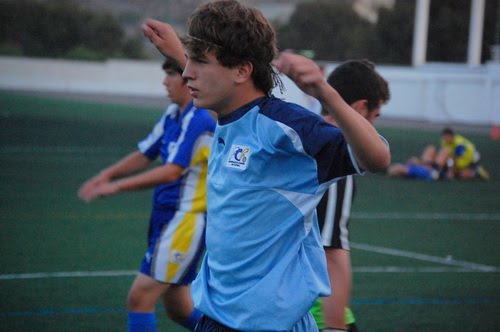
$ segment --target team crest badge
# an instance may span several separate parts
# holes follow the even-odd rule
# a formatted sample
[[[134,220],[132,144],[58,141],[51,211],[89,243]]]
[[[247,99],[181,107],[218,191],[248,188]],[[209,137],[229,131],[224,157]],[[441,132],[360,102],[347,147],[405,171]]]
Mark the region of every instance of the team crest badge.
[[[227,168],[228,167],[244,170],[247,168],[249,160],[250,154],[250,148],[245,146],[237,145],[232,145],[230,152],[229,157],[226,163]]]
[[[171,259],[173,263],[181,264],[187,257],[187,254],[184,253],[179,251],[175,251],[171,253]]]

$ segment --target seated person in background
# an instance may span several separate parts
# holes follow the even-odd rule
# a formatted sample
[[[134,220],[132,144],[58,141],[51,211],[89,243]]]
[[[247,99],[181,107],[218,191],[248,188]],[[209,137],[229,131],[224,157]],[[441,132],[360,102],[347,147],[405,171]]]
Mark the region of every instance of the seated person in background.
[[[447,161],[449,169],[450,177],[465,180],[472,179],[478,177],[484,179],[489,179],[488,173],[478,163],[480,159],[480,155],[473,143],[464,137],[453,132],[453,130],[449,128],[445,128],[442,132],[441,137],[441,147],[443,155],[447,155]],[[443,164],[438,166],[443,167]]]
[[[438,158],[437,150],[435,146],[429,144],[424,150],[421,157],[412,156],[405,164],[399,163],[392,164],[387,171],[388,175],[395,177],[405,177],[414,179],[429,180],[429,181],[438,179],[445,176],[446,170],[440,173],[436,160],[445,157],[443,152]],[[446,162],[447,157],[444,161],[444,165],[447,165]]]
[[[478,163],[480,156],[475,147],[469,140],[462,136],[454,133],[451,128],[444,128],[441,134],[441,149],[438,151],[436,147],[432,145],[426,147],[423,152],[420,158],[414,157],[410,158],[405,164],[397,163],[390,166],[387,173],[391,176],[412,178],[426,180],[449,179],[458,179],[467,180],[477,178],[485,180],[489,179],[489,173]]]

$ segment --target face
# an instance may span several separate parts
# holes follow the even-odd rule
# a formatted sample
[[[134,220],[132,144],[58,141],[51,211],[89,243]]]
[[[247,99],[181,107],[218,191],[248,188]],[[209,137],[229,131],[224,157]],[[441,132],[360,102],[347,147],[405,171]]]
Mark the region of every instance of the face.
[[[163,84],[166,88],[169,99],[174,103],[179,105],[183,105],[189,97],[189,91],[181,75],[176,71],[172,69],[166,69]]]
[[[375,119],[379,117],[381,113],[381,106],[379,105],[378,107],[372,110],[367,112],[367,113],[364,117],[373,125],[375,121]]]
[[[443,141],[449,144],[453,142],[453,135],[449,134],[442,134],[441,138],[442,138]]]
[[[221,115],[226,115],[237,108],[237,100],[235,92],[237,73],[238,69],[228,68],[222,66],[216,58],[213,52],[210,52],[201,57],[188,57],[183,76],[187,81],[187,85],[196,107],[210,109]]]
[[[367,100],[358,100],[351,105],[351,107],[355,110],[361,115],[369,122],[373,125],[374,123],[376,118],[380,116],[381,112],[381,107],[383,103],[382,100],[379,104],[377,108],[370,110],[369,109]]]

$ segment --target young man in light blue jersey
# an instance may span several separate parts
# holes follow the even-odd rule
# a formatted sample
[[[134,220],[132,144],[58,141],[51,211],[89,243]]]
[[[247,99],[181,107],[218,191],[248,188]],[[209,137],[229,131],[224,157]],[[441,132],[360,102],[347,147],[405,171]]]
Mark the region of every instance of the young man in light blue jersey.
[[[164,55],[175,57],[185,67],[183,75],[187,80],[196,106],[214,110],[219,116],[210,156],[207,183],[207,251],[200,271],[192,286],[193,303],[204,315],[195,331],[318,331],[309,309],[318,296],[330,294],[327,269],[316,216],[316,205],[330,184],[348,175],[365,171],[383,171],[390,164],[389,148],[368,121],[351,109],[325,80],[318,66],[308,58],[285,52],[273,64],[296,82],[304,91],[320,100],[330,111],[342,130],[327,123],[319,116],[297,105],[280,100],[269,95],[277,79],[271,63],[277,54],[275,34],[269,23],[257,9],[245,6],[234,0],[212,1],[199,7],[189,19],[188,35],[182,40],[187,54],[170,25],[149,19],[143,26],[144,33]]]
[[[138,150],[130,154],[118,162],[106,168],[82,185],[78,193],[82,200],[89,202],[99,197],[117,194],[121,192],[155,187],[148,236],[148,249],[143,259],[141,268],[128,294],[128,331],[157,331],[155,310],[156,303],[161,297],[169,317],[189,329],[193,331],[202,314],[193,307],[189,287],[195,276],[201,255],[205,248],[204,239],[206,212],[206,179],[209,150],[212,142],[215,123],[209,111],[194,106],[186,82],[181,76],[182,70],[175,60],[167,58],[163,65],[166,75],[163,83],[172,102],[149,135],[138,144]],[[156,167],[148,168],[158,156],[162,163]]]

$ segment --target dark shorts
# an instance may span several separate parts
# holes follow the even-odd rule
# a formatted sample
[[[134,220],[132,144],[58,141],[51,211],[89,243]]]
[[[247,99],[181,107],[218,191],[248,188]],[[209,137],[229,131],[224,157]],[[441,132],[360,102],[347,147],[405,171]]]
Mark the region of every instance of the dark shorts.
[[[195,332],[238,332],[238,330],[233,329],[226,326],[220,323],[205,315],[203,315],[200,321],[197,325],[195,329]]]
[[[222,324],[218,322],[207,316],[203,315],[200,321],[195,328],[195,332],[237,332],[240,330],[233,329]],[[311,313],[309,312],[305,315],[304,315],[290,331],[291,332],[318,332],[317,325]]]

